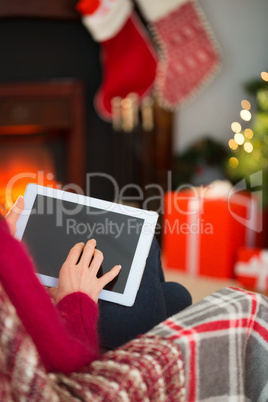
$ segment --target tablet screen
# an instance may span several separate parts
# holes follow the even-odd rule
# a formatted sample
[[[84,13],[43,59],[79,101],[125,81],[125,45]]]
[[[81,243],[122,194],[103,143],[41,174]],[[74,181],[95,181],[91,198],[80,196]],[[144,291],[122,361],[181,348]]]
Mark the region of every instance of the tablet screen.
[[[71,202],[37,194],[30,217],[29,218],[22,238],[34,259],[37,271],[41,274],[58,278],[60,269],[70,250],[76,243],[81,242],[85,243],[90,239],[94,238],[97,243],[97,248],[103,252],[104,260],[100,269],[100,274],[106,273],[115,265],[120,264],[122,268],[118,276],[104,288],[119,293],[124,293],[125,287],[136,249],[142,230],[144,219],[130,216],[110,211],[104,211],[100,209],[83,205],[78,205]]]

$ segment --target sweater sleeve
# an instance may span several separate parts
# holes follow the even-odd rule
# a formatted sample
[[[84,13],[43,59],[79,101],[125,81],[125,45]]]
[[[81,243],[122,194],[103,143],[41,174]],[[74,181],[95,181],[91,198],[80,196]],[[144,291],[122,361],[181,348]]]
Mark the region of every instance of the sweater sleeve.
[[[0,280],[4,289],[15,308],[27,332],[31,336],[43,363],[48,371],[57,371],[67,373],[81,369],[99,356],[97,329],[98,307],[86,294],[80,292],[71,294],[62,299],[58,305],[58,311],[54,305],[45,289],[38,279],[31,260],[24,248],[23,244],[18,241],[10,235],[6,224],[3,218],[0,222]]]

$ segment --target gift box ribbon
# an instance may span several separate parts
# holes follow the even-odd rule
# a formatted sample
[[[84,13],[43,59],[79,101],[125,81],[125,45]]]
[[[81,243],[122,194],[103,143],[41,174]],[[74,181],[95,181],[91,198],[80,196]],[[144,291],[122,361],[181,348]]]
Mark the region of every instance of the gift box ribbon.
[[[252,196],[250,197],[236,194],[232,203],[248,207],[247,212],[247,219],[234,215],[231,209],[231,204],[232,200],[225,197],[229,207],[229,210],[232,215],[237,221],[246,226],[246,240],[245,242],[247,247],[253,247],[255,242],[255,235],[254,226],[257,227],[258,207],[258,203],[256,198]],[[187,272],[193,275],[197,275],[199,271],[200,251],[200,233],[191,231],[187,237],[186,248],[186,264]],[[223,199],[208,193],[205,197],[195,198],[189,198],[187,222],[190,228],[193,225],[197,225],[201,220],[201,215],[203,212],[203,202],[214,202]],[[245,224],[250,221],[250,226]]]
[[[239,278],[239,276],[244,277],[251,277],[256,278],[256,284],[255,286],[258,291],[262,292],[267,291],[268,267],[268,250],[262,250],[257,257],[255,254],[248,262],[242,262],[240,261],[236,263],[235,268],[235,273]]]

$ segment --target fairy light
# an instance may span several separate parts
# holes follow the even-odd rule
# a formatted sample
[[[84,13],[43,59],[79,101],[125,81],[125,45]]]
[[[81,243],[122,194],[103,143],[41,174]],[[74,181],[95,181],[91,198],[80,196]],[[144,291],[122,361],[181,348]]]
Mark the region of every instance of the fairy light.
[[[231,128],[234,133],[237,133],[241,132],[242,128],[240,123],[236,122],[234,122],[231,124]]]
[[[240,114],[241,118],[245,121],[250,121],[252,116],[250,111],[246,110],[242,109],[244,110],[241,110]]]
[[[261,74],[261,78],[265,81],[268,81],[268,72],[262,72]]]
[[[229,145],[230,149],[235,150],[238,148],[238,145],[234,139],[230,139],[229,141]]]
[[[244,134],[246,138],[251,139],[252,139],[254,134],[252,130],[248,128],[244,130]]]
[[[236,168],[237,167],[239,163],[237,158],[233,157],[232,156],[229,160],[229,163],[232,168]]]
[[[247,100],[242,100],[241,103],[241,107],[245,110],[249,111],[251,107],[251,103]]]
[[[242,145],[243,144],[245,139],[244,138],[243,134],[239,133],[236,133],[234,136],[234,140],[238,145]]]
[[[253,150],[253,145],[249,142],[245,142],[244,145],[244,150],[249,153],[251,153]]]

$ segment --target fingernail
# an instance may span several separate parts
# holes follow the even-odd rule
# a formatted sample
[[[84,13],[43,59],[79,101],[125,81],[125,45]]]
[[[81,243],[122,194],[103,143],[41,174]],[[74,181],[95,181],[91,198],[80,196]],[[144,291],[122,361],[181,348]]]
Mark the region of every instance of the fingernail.
[[[21,194],[17,199],[15,203],[16,204],[20,203],[23,199],[23,197]]]
[[[117,266],[120,271],[122,267],[121,265],[120,265]]]

